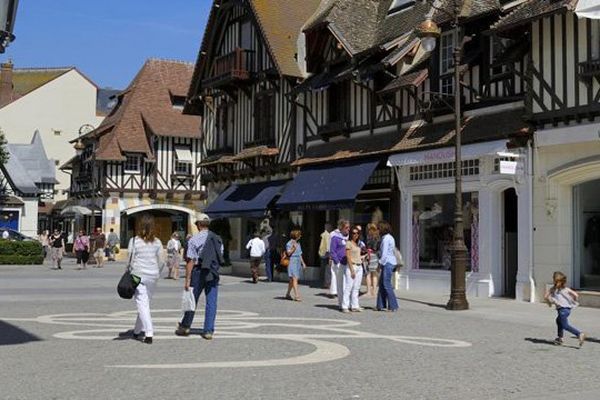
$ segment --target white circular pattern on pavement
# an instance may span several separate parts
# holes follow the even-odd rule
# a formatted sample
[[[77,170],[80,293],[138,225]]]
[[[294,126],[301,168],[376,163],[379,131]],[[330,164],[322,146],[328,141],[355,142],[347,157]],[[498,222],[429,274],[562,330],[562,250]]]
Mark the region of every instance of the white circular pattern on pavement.
[[[291,341],[311,345],[314,349],[312,353],[279,359],[224,361],[210,361],[199,363],[170,363],[135,365],[110,365],[106,367],[115,368],[160,369],[238,368],[251,367],[274,367],[321,363],[342,359],[351,354],[350,349],[344,345],[336,342],[342,339],[381,339],[411,345],[451,348],[463,348],[470,347],[471,343],[459,340],[439,338],[391,335],[385,335],[358,330],[361,323],[357,321],[316,318],[288,317],[262,317],[256,313],[232,310],[218,310],[216,339],[257,340],[272,340]],[[44,324],[85,327],[84,329],[60,332],[52,335],[56,338],[70,340],[113,340],[121,331],[130,329],[136,317],[136,310],[105,314],[57,314],[40,316],[36,318],[10,319],[5,320],[36,322]],[[181,315],[181,310],[153,310],[154,338],[160,340],[181,340],[200,339],[199,334],[188,337],[180,337],[173,334],[174,328]],[[255,331],[265,327],[270,328],[277,327],[281,330],[289,330],[291,333],[265,333]],[[204,314],[200,311],[195,314],[198,321],[202,320]],[[298,330],[309,333],[298,333]]]

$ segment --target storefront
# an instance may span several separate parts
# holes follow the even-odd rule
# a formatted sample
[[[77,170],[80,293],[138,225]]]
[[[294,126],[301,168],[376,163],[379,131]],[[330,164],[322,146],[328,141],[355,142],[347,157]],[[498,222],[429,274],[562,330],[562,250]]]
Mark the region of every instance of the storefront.
[[[468,253],[467,270],[467,295],[480,297],[497,296],[515,298],[521,300],[533,300],[534,285],[532,275],[531,244],[531,185],[529,148],[507,149],[507,140],[464,145],[462,154],[464,238]],[[388,164],[396,172],[400,187],[400,247],[405,259],[405,267],[400,276],[399,284],[402,290],[443,293],[449,293],[450,285],[451,250],[454,226],[454,206],[455,202],[454,185],[454,147],[397,154],[390,157]]]
[[[570,284],[577,289],[595,291],[600,290],[600,142],[598,135],[600,123],[574,125],[551,129],[541,130],[536,133],[536,168],[534,216],[535,230],[535,240],[534,254],[536,262],[535,278],[543,286],[551,283],[553,271],[561,271],[567,275]],[[538,295],[542,294],[541,287]]]

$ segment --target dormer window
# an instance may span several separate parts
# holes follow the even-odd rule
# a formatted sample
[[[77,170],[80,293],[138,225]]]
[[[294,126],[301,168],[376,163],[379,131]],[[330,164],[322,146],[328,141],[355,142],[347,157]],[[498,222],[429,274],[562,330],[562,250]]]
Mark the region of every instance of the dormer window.
[[[171,94],[171,99],[172,107],[175,109],[179,110],[183,110],[185,104],[186,98],[185,96],[180,96]]]
[[[391,5],[388,11],[388,16],[404,10],[411,7],[415,4],[415,0],[394,0]]]
[[[142,158],[141,155],[137,154],[128,154],[124,163],[124,172],[127,174],[131,174],[140,173],[141,171]]]

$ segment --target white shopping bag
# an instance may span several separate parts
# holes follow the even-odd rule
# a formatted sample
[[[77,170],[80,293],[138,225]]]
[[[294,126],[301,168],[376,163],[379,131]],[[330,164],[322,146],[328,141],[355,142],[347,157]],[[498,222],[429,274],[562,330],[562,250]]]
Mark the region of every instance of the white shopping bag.
[[[183,290],[182,297],[182,310],[183,312],[190,311],[195,311],[196,307],[196,303],[193,292],[193,288],[190,288],[189,291]]]

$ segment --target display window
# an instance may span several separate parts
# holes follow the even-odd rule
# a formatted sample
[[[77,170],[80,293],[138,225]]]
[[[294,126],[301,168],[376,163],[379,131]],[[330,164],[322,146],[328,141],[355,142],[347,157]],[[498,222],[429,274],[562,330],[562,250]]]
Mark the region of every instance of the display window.
[[[579,288],[589,290],[600,290],[600,204],[597,202],[600,195],[600,180],[596,180],[576,186],[574,190],[576,203],[574,209],[576,214],[574,220],[576,225],[575,230],[575,262],[576,266],[579,270]]]
[[[454,194],[439,194],[432,195],[413,196],[412,231],[412,269],[421,269],[449,270],[451,266],[451,250],[453,241],[455,200]],[[478,245],[479,237],[478,192],[463,194],[463,206],[464,238],[468,253],[467,271],[478,271],[479,257]]]

